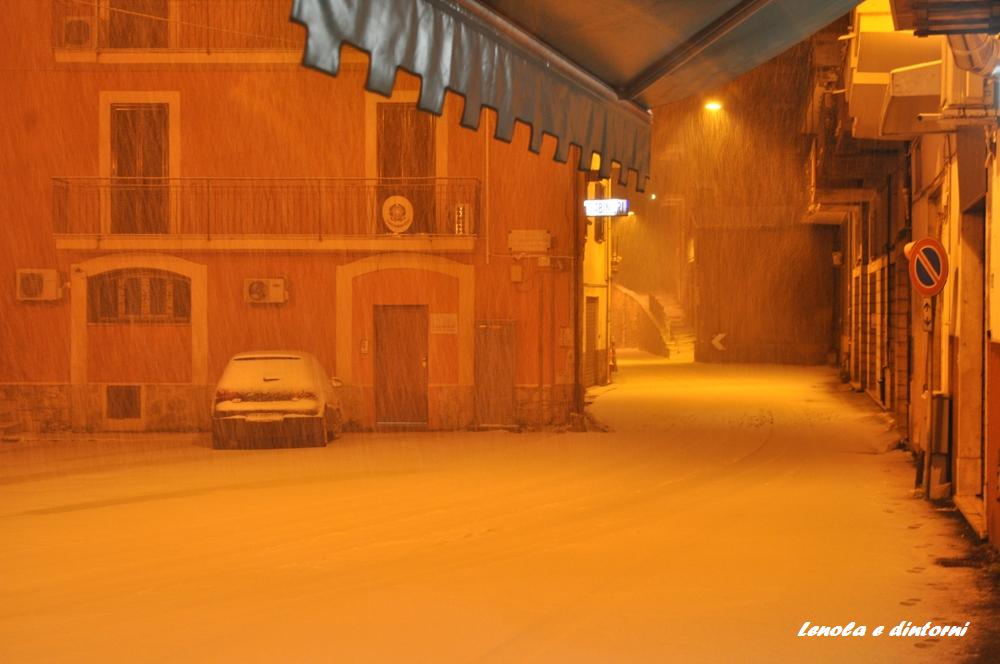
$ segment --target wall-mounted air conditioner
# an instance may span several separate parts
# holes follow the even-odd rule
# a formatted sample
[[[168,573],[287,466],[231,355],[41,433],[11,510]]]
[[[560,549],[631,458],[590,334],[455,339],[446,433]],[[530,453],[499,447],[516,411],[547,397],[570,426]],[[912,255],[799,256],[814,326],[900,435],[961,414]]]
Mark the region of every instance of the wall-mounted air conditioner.
[[[941,108],[944,112],[955,108],[968,107],[977,107],[988,108],[993,106],[993,83],[986,78],[969,71],[959,68],[951,55],[943,58],[942,67],[943,75],[941,79]]]
[[[16,274],[17,300],[22,301],[53,301],[62,298],[62,286],[58,271],[54,269],[17,269]]]
[[[92,16],[71,16],[63,18],[61,46],[67,48],[80,48],[85,49],[94,47],[94,39],[95,35],[94,20]]]
[[[285,280],[282,278],[253,278],[244,280],[244,301],[251,304],[267,304],[284,303],[288,298],[288,294],[285,288]]]

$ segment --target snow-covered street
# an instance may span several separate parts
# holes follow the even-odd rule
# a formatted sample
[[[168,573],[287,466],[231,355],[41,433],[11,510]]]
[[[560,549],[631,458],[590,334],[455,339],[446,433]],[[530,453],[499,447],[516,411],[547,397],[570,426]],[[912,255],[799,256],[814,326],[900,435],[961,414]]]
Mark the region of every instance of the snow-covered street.
[[[706,365],[623,358],[615,384],[595,391],[591,413],[613,432],[347,434],[325,449],[213,451],[206,436],[141,434],[29,440],[0,446],[0,660],[6,662],[311,662],[719,662],[723,661],[874,662],[960,661],[972,655],[987,627],[980,570],[939,563],[966,559],[972,548],[957,517],[913,496],[914,472],[907,452],[892,450],[884,422],[866,398],[846,391],[826,368]],[[902,621],[970,626],[966,637],[890,637],[888,631]],[[817,625],[865,624],[865,637],[796,637],[805,621]]]

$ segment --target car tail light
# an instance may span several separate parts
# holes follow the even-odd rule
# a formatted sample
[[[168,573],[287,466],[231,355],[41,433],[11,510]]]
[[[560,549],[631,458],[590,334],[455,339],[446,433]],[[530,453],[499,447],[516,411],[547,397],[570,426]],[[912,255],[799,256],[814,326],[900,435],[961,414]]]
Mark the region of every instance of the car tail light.
[[[216,392],[215,397],[215,402],[230,401],[234,401],[241,400],[241,396],[240,393],[233,391],[221,390]]]

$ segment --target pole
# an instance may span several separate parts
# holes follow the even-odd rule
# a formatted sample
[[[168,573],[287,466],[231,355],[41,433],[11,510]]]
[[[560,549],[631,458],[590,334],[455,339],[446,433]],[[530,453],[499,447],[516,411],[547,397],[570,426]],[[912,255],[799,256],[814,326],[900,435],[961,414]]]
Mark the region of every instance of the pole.
[[[573,337],[574,363],[573,372],[573,407],[574,411],[582,416],[584,408],[584,395],[581,383],[581,362],[582,340],[581,306],[583,295],[582,275],[583,265],[583,247],[581,243],[580,232],[582,208],[582,200],[580,187],[581,179],[585,176],[577,170],[573,175],[574,189],[573,242],[573,272],[572,307],[574,332]]]
[[[930,499],[930,476],[932,452],[932,439],[935,423],[933,419],[933,398],[934,394],[933,371],[933,341],[936,318],[936,303],[935,298],[931,297],[930,302],[931,311],[930,322],[927,328],[927,365],[926,369],[930,412],[929,418],[930,422],[930,430],[927,437],[923,463],[923,492],[926,499]]]

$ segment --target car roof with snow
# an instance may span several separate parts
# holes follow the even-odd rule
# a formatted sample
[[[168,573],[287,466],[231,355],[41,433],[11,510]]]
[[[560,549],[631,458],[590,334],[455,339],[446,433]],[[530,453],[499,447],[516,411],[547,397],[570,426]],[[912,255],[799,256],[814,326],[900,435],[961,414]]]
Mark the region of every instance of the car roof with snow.
[[[253,351],[235,354],[224,371],[218,383],[218,389],[254,392],[266,392],[283,391],[289,389],[314,389],[322,383],[323,379],[318,373],[320,369],[312,354],[295,351]]]

